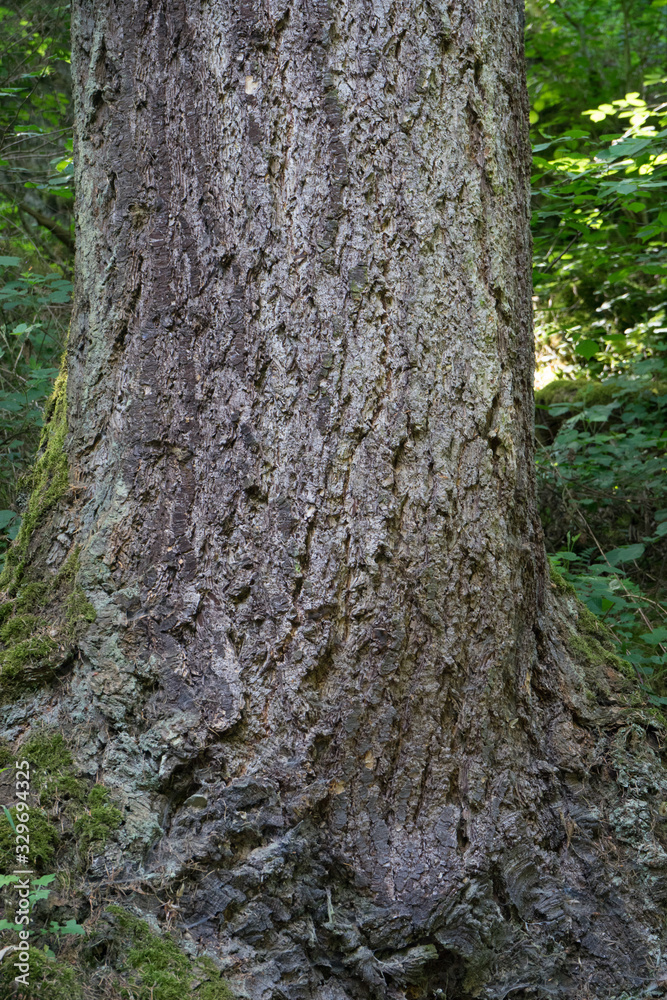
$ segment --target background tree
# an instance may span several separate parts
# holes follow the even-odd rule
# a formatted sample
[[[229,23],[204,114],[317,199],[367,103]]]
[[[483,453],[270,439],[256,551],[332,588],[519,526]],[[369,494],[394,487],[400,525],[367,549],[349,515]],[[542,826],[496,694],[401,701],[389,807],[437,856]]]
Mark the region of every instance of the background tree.
[[[71,85],[69,70],[69,7],[31,0],[13,8],[0,8],[0,285],[0,525],[0,552],[18,532],[25,491],[18,480],[32,461],[41,433],[43,406],[52,390],[68,325],[74,243],[72,222]]]
[[[365,5],[286,7],[115,3],[78,5],[74,27],[78,225],[77,295],[70,342],[67,407],[61,381],[35,470],[28,510],[4,572],[3,681],[12,701],[5,715],[7,736],[25,740],[28,714],[67,729],[80,775],[102,780],[124,817],[108,815],[85,875],[90,896],[136,890],[126,903],[186,926],[221,962],[233,987],[257,997],[469,997],[613,995],[648,984],[657,970],[664,917],[662,818],[667,782],[658,754],[663,721],[639,705],[601,626],[547,570],[534,493],[528,127],[520,3],[485,0],[440,8],[418,3],[377,12]],[[110,934],[92,945],[155,1000],[190,982],[190,965],[177,951],[159,972],[155,948],[137,944],[120,963]],[[71,757],[41,765],[63,788]],[[82,796],[69,782],[71,830],[76,834]],[[145,942],[135,920],[115,910],[110,919]]]

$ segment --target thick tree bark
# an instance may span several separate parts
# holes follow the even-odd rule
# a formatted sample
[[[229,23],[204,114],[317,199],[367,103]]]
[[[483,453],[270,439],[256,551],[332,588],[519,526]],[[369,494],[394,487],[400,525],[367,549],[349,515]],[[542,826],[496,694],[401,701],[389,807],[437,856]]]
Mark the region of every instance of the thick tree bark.
[[[78,499],[61,546],[81,544],[79,581],[98,611],[58,710],[79,732],[79,760],[103,778],[127,812],[121,836],[95,863],[97,874],[172,880],[189,933],[226,961],[230,980],[252,998],[610,996],[650,980],[659,958],[666,855],[656,837],[658,809],[667,789],[657,750],[614,690],[623,688],[601,644],[571,632],[577,609],[549,581],[534,496],[527,110],[523,70],[521,0],[416,0],[404,3],[190,0],[79,0],[75,10],[74,59],[77,108],[78,274],[69,366],[70,469]]]

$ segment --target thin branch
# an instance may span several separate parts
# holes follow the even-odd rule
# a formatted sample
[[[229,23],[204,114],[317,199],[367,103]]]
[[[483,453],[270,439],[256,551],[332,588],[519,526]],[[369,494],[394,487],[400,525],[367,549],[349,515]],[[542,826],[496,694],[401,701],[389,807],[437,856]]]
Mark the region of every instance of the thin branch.
[[[29,215],[50,232],[71,251],[74,252],[75,248],[75,242],[69,231],[65,229],[62,225],[31,206],[26,202],[18,198],[8,189],[0,184],[0,191],[13,201],[19,209]]]

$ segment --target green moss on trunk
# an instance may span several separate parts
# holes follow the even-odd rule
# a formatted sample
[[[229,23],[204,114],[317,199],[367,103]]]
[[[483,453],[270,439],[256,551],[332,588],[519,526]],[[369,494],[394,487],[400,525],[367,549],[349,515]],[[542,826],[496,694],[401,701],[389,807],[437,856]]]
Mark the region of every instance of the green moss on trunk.
[[[39,1000],[81,1000],[84,994],[81,979],[81,971],[66,961],[54,959],[38,948],[33,947],[29,948],[29,960],[30,970],[29,979],[30,985],[27,992],[20,990],[14,980],[16,971],[11,955],[0,964],[0,995],[4,1000],[13,997],[39,998]]]
[[[30,811],[29,831],[30,841],[30,861],[36,870],[41,871],[48,867],[54,857],[59,840],[58,832],[54,823],[44,810],[33,807]],[[16,867],[16,836],[5,816],[0,821],[0,870],[4,873],[11,871]],[[16,816],[17,812],[16,807],[12,807],[9,811],[15,824],[17,820]]]
[[[82,631],[96,619],[96,611],[76,580],[79,564],[78,548],[71,551],[55,575],[46,567],[41,536],[50,545],[48,513],[57,509],[69,492],[68,464],[63,445],[67,431],[66,392],[67,375],[64,368],[58,378],[46,411],[46,422],[34,468],[28,477],[31,493],[18,537],[7,553],[4,570],[0,576],[0,590],[4,590],[6,599],[0,606],[0,697],[10,701],[25,691],[40,687],[55,677],[60,669],[72,660],[75,644]]]
[[[26,759],[30,763],[32,786],[38,797],[39,806],[33,805],[30,811],[30,861],[40,869],[55,859],[74,872],[81,867],[91,845],[100,850],[112,834],[123,822],[122,812],[110,801],[107,789],[98,784],[92,786],[77,776],[72,755],[61,733],[44,730],[37,733],[10,755],[10,759]],[[2,820],[0,824],[0,869],[7,871],[14,867],[15,838],[8,821]]]
[[[132,944],[125,960],[129,973],[125,976],[134,978],[132,985],[137,1000],[180,1000],[184,997],[193,995],[202,1000],[232,1000],[234,993],[210,959],[202,958],[191,960],[182,952],[172,937],[153,933],[145,922],[117,906],[112,906],[108,908],[124,938]]]
[[[54,506],[68,489],[68,466],[63,444],[67,430],[66,398],[67,373],[64,366],[56,381],[53,393],[45,410],[45,425],[38,451],[38,456],[33,469],[26,482],[30,489],[30,494],[26,512],[23,517],[20,530],[14,545],[8,550],[3,572],[0,576],[0,590],[7,590],[11,596],[15,593],[22,577],[31,536],[47,511]]]

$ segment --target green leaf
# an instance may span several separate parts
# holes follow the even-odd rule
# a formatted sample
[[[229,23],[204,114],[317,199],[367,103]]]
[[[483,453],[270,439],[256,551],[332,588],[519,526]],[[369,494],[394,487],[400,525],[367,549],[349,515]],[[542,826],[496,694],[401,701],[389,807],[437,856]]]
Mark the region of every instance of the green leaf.
[[[60,933],[72,935],[86,935],[86,931],[74,918],[70,918],[65,924],[60,926]]]
[[[0,266],[17,266],[21,263],[21,259],[17,257],[11,256],[0,256]]]
[[[605,553],[605,557],[609,565],[616,566],[626,562],[633,561],[641,557],[645,550],[645,546],[638,543],[617,548]]]
[[[653,141],[653,137],[649,138],[628,138],[614,144],[607,148],[596,153],[596,159],[609,162],[619,158],[634,157],[639,152],[649,146]]]
[[[548,414],[552,416],[560,416],[570,412],[573,407],[569,404],[556,404],[547,408]]]
[[[585,408],[582,412],[581,416],[590,422],[607,422],[612,411],[620,405],[619,401],[615,401],[606,405],[600,404]]]
[[[56,874],[49,874],[30,881],[32,886],[42,887],[50,884],[57,878]]]
[[[659,627],[648,633],[641,634],[640,638],[649,645],[655,645],[667,643],[667,628]]]
[[[16,824],[15,826],[14,820],[8,808],[4,805],[1,806],[9,823],[14,833],[17,834]]]
[[[575,353],[580,355],[589,360],[600,350],[600,345],[596,341],[585,339],[586,340],[579,341],[575,347]]]
[[[48,898],[50,894],[50,890],[46,889],[42,889],[31,892],[29,895],[30,902],[33,904],[38,901],[43,900]]]
[[[23,925],[19,924],[15,924],[10,922],[5,919],[0,919],[0,931],[4,930],[9,931],[13,931],[15,932],[22,929]]]
[[[17,513],[15,511],[7,510],[0,510],[0,530],[4,529],[17,517]]]

